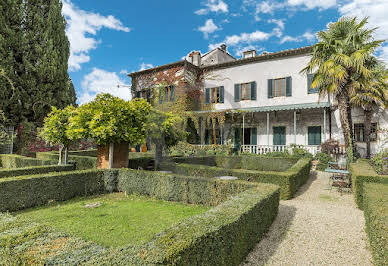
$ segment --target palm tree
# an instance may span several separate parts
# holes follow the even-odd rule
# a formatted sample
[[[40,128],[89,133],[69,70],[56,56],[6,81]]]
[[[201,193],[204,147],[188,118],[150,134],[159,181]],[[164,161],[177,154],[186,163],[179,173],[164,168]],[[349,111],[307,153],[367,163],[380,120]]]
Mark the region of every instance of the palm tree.
[[[380,108],[386,108],[388,104],[388,71],[382,63],[377,62],[373,62],[372,77],[373,78],[365,80],[361,79],[354,83],[356,89],[354,94],[351,98],[351,104],[362,108],[364,112],[365,138],[367,152],[366,156],[369,160],[371,155],[370,143],[371,125],[372,115],[374,110]]]
[[[366,66],[366,62],[371,58],[376,48],[380,46],[383,41],[375,41],[372,35],[376,29],[366,29],[367,17],[358,23],[357,18],[343,17],[336,22],[329,24],[327,30],[318,32],[318,43],[314,46],[311,59],[307,66],[300,72],[307,73],[316,72],[311,86],[319,89],[320,96],[333,95],[338,105],[343,133],[346,147],[353,147],[351,115],[350,95],[354,95],[355,88],[352,83],[361,78],[367,79],[372,76],[371,70]]]

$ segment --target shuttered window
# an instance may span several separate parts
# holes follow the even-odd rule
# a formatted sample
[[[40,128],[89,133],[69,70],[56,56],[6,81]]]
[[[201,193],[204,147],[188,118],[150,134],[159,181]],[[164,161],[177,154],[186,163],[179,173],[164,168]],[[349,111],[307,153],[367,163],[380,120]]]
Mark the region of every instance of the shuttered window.
[[[358,124],[354,124],[354,135],[355,141],[360,142],[365,142],[365,128],[364,124],[360,123]],[[372,141],[372,142],[377,140],[377,123],[371,123],[371,128],[370,141]]]
[[[281,126],[279,127],[274,127],[273,130],[273,145],[286,145],[286,127]]]
[[[269,79],[268,82],[268,98],[278,97],[282,97],[286,96],[288,97],[292,96],[292,79],[291,77],[287,77],[285,78],[273,79]]]
[[[312,94],[317,93],[319,92],[319,88],[312,88],[312,84],[314,79],[315,74],[308,74],[307,77],[308,90],[308,94]]]
[[[224,86],[219,86],[221,87],[210,88],[206,88],[205,91],[205,103],[208,104],[213,103],[215,104],[220,103],[224,103]]]
[[[159,102],[160,104],[166,102],[173,102],[175,99],[175,88],[172,84],[171,86],[167,86],[159,91]]]
[[[311,126],[313,127],[308,127],[308,145],[321,145],[321,126]]]
[[[243,101],[248,100],[256,100],[257,90],[256,82],[252,82],[248,83],[245,83],[235,84],[234,91],[235,95],[234,96],[235,102]]]

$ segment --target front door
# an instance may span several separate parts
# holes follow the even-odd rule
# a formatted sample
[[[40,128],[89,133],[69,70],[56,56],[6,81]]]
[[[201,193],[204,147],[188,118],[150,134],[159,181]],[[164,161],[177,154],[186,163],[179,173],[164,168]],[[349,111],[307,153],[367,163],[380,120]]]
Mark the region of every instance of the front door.
[[[286,145],[286,127],[281,126],[279,127],[274,127],[273,130],[273,145]]]
[[[321,126],[311,126],[313,127],[308,127],[308,145],[321,145]]]

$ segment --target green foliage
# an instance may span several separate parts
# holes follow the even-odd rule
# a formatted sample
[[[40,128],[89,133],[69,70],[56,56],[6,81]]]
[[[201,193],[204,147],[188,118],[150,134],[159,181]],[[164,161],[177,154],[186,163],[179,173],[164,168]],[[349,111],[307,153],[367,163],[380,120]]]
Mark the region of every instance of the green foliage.
[[[22,212],[18,214],[18,218],[27,221],[38,222],[59,231],[91,241],[97,244],[109,247],[117,247],[126,245],[143,244],[151,240],[155,234],[162,232],[171,226],[180,222],[184,219],[207,211],[209,208],[204,206],[190,205],[174,202],[157,200],[147,197],[135,195],[126,195],[123,193],[113,193],[100,196],[95,196],[84,198],[78,198],[60,204],[54,203],[44,207],[40,207]],[[94,207],[86,208],[85,205],[101,204]]]
[[[106,145],[112,143],[118,143],[127,142],[133,145],[139,144],[144,141],[146,130],[146,124],[148,116],[151,110],[151,106],[143,99],[135,99],[131,101],[126,101],[108,94],[99,94],[94,101],[79,107],[75,116],[70,118],[70,123],[67,134],[70,139],[93,138],[98,145]]]
[[[324,171],[327,167],[328,169],[328,163],[330,162],[334,162],[334,160],[331,155],[322,152],[318,152],[314,157],[314,160],[318,160],[319,162],[316,168],[319,171]]]
[[[357,162],[350,164],[350,169],[352,180],[352,190],[354,194],[357,205],[360,209],[363,209],[364,188],[365,184],[370,183],[375,183],[388,184],[388,175],[378,175],[374,170],[372,166],[370,165],[368,160],[359,159]]]
[[[371,162],[375,169],[377,173],[382,174],[388,174],[388,160],[385,158],[388,158],[388,149],[385,149],[374,156],[371,160]]]
[[[73,155],[69,155],[69,163],[73,163],[76,165],[76,169],[78,170],[95,169],[97,168],[97,159],[98,158],[89,156]],[[36,159],[47,160],[58,160],[59,154],[56,152],[40,152],[36,153]]]
[[[193,145],[186,142],[178,142],[176,146],[170,147],[169,151],[169,155],[173,157],[178,156],[198,156],[219,155],[227,155],[231,154],[231,148],[224,145],[207,145],[201,146],[197,145]]]
[[[0,179],[0,193],[2,196],[0,202],[0,211],[14,211],[46,204],[50,201],[64,201],[79,196],[86,196],[105,192],[104,172],[96,170],[85,170],[83,171],[79,171],[52,173],[47,174],[13,177]]]
[[[311,160],[306,158],[301,159],[289,169],[285,172],[263,171],[240,169],[229,169],[222,167],[179,163],[179,164],[166,162],[161,165],[161,169],[171,171],[180,175],[212,178],[222,176],[235,176],[242,180],[263,183],[271,183],[280,186],[280,193],[281,199],[289,199],[294,196],[298,188],[308,180],[311,167]]]
[[[72,141],[66,133],[69,125],[69,121],[70,117],[75,115],[75,107],[69,106],[61,110],[56,108],[57,107],[52,107],[52,110],[44,120],[44,126],[41,132],[41,136],[48,142],[52,145],[63,145],[66,147],[68,147]]]
[[[44,174],[53,172],[70,171],[76,170],[75,169],[74,165],[55,165],[53,166],[36,166],[28,167],[13,169],[1,169],[0,172],[0,178],[15,177],[17,176],[30,175]]]
[[[1,154],[0,157],[0,163],[1,167],[8,169],[22,168],[32,166],[53,165],[55,165],[57,162],[50,159],[38,159],[11,154],[6,154],[8,155]]]
[[[365,185],[364,190],[364,212],[366,225],[366,229],[369,238],[375,265],[380,266],[386,265],[388,261],[388,185],[370,183]]]

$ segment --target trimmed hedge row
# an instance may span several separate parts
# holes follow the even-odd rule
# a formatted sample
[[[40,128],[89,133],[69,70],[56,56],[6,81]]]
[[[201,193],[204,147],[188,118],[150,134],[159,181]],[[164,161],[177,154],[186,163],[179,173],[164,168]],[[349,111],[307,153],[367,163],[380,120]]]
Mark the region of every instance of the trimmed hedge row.
[[[83,171],[79,171],[52,173],[41,175],[35,175],[5,178],[0,179],[0,212],[9,211],[15,211],[27,208],[46,204],[50,201],[64,201],[79,196],[84,196],[102,193],[106,191],[107,184],[109,184],[109,176],[105,177],[104,171],[94,170],[87,170]]]
[[[366,229],[369,238],[373,256],[376,265],[387,265],[388,261],[388,185],[378,184],[373,183],[369,183],[364,185],[364,212],[366,223]]]
[[[388,184],[388,175],[378,175],[374,169],[370,164],[368,160],[359,160],[355,163],[350,164],[350,169],[352,180],[352,189],[354,193],[357,206],[361,209],[363,209],[364,184],[369,183],[377,183]]]
[[[77,155],[69,155],[69,162],[75,162],[77,170],[96,169],[97,167],[97,158],[95,157],[86,156],[82,155],[83,156]],[[39,152],[35,155],[38,159],[47,160],[53,160],[58,161],[59,154],[58,153],[50,152]]]
[[[304,184],[308,180],[311,167],[311,159],[306,158],[302,158],[288,170],[284,172],[262,171],[239,169],[231,169],[202,165],[167,163],[163,163],[160,167],[164,170],[168,170],[180,175],[202,177],[212,178],[220,176],[235,176],[242,180],[263,183],[271,183],[280,186],[280,195],[281,199],[291,199],[295,194],[298,188]]]
[[[279,187],[268,184],[257,184],[241,181],[233,182],[168,175],[160,173],[131,170],[113,170],[104,172],[104,183],[127,192],[153,196],[163,199],[172,199],[187,202],[199,202],[203,196],[205,204],[212,205],[223,202],[207,212],[187,219],[180,223],[155,236],[150,242],[140,246],[130,246],[115,248],[107,248],[76,238],[56,232],[32,222],[20,221],[15,217],[8,215],[0,215],[0,264],[21,264],[27,261],[39,264],[76,265],[86,263],[92,265],[96,264],[103,265],[239,265],[249,252],[264,235],[277,215],[279,203]],[[29,252],[43,245],[48,252]],[[102,171],[83,171],[77,173],[89,175],[91,173],[102,173]],[[175,189],[181,191],[184,196],[179,196]],[[99,186],[96,186],[96,190],[105,190]],[[58,249],[58,243],[63,243],[62,247]]]
[[[17,155],[11,154],[1,154],[0,157],[0,166],[7,169],[12,169],[26,167],[32,166],[53,165],[57,164],[57,161],[54,161],[50,159],[39,159]]]
[[[14,177],[18,176],[29,175],[44,174],[54,172],[68,171],[72,171],[76,169],[74,165],[54,165],[52,166],[38,166],[21,168],[13,169],[0,169],[0,178]]]
[[[176,157],[172,160],[177,163],[182,163],[197,164],[211,166],[215,166],[230,169],[244,169],[248,170],[269,171],[273,171],[280,172],[288,170],[293,165],[299,160],[295,158],[289,158],[267,157],[247,155],[243,155],[241,156],[223,156],[183,157]]]

